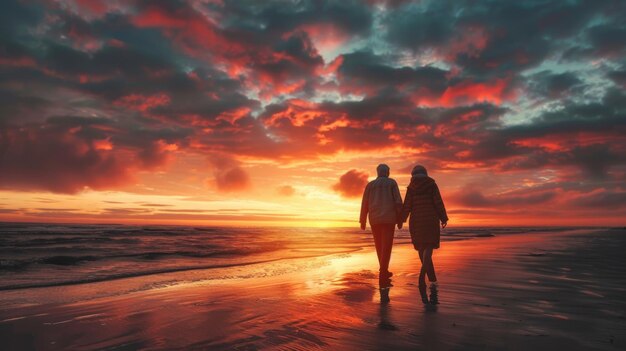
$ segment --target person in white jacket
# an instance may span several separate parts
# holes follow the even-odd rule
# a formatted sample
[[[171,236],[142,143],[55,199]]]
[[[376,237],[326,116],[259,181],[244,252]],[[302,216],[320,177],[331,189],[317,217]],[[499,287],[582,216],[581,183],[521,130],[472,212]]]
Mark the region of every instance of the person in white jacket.
[[[402,200],[397,183],[394,179],[389,178],[390,168],[385,164],[380,164],[377,168],[377,173],[378,177],[374,180],[368,183],[364,191],[361,207],[360,218],[361,229],[365,230],[368,216],[374,238],[379,264],[379,277],[381,281],[387,280],[394,274],[389,269],[389,265],[394,237],[395,225],[398,225],[398,229],[402,229],[402,223],[400,217],[402,206]]]

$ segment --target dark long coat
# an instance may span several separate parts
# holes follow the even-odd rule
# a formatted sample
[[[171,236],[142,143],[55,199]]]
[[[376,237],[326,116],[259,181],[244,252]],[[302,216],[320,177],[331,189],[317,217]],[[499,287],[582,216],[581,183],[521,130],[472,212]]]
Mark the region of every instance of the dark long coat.
[[[426,176],[422,177],[413,177],[409,186],[408,186],[402,209],[401,219],[404,223],[410,214],[409,229],[414,247],[418,250],[428,245],[438,248],[440,247],[440,222],[447,222],[448,219],[446,211],[438,186],[432,178]]]

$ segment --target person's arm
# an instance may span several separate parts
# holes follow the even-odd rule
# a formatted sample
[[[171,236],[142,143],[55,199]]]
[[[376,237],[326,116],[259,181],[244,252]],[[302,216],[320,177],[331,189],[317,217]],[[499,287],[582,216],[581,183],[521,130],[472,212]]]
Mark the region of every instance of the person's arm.
[[[412,210],[413,196],[413,192],[408,187],[407,190],[402,208],[401,222],[404,223],[408,218]]]
[[[436,184],[434,185],[433,198],[434,206],[442,225],[442,228],[446,226],[449,219],[447,215],[447,214],[444,203],[439,190],[438,186]]]
[[[364,230],[366,226],[367,216],[369,209],[369,194],[370,190],[369,183],[365,188],[363,196],[361,205],[360,218],[359,222],[360,222],[361,229]]]
[[[399,229],[401,229],[403,224],[402,217],[402,212],[403,206],[402,199],[397,182],[394,182],[392,189],[392,195],[395,205],[396,220],[398,228]]]

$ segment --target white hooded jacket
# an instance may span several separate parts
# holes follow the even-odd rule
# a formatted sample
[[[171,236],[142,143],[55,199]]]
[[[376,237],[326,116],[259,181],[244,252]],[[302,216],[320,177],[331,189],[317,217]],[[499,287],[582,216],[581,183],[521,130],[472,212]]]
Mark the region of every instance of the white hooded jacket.
[[[399,220],[398,214],[402,207],[402,198],[397,183],[394,179],[387,177],[388,169],[386,173],[379,172],[378,177],[374,180],[368,183],[364,192],[361,207],[360,220],[361,224],[366,222],[366,217],[369,217],[370,225],[375,224],[396,224]]]

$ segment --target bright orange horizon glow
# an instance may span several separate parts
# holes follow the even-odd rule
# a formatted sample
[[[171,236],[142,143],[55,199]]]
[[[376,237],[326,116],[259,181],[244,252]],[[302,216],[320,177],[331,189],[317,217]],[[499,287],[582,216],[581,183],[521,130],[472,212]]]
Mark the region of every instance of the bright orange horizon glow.
[[[358,228],[358,216],[360,205],[360,194],[350,197],[339,194],[333,188],[342,172],[350,164],[376,165],[384,159],[373,162],[351,155],[338,156],[324,162],[286,167],[268,163],[248,163],[246,170],[251,176],[245,191],[225,192],[218,190],[207,166],[204,173],[194,170],[191,174],[172,172],[145,173],[140,175],[137,184],[125,191],[102,191],[87,189],[74,194],[58,194],[47,192],[30,192],[0,191],[0,206],[13,208],[0,213],[0,221],[17,222],[84,223],[146,225],[257,226],[295,227],[345,227]],[[524,207],[506,203],[508,198],[516,198],[505,194],[503,203],[486,204],[475,207],[463,205],[464,198],[472,194],[465,184],[474,177],[490,177],[486,171],[452,170],[431,175],[439,184],[450,218],[449,226],[623,226],[622,218],[583,209],[567,208],[571,195],[563,194],[562,215],[554,216],[559,208],[553,208],[548,211],[532,204]],[[524,198],[524,188],[531,188],[542,181],[543,176],[525,177],[518,189],[510,190],[502,184],[503,191]],[[397,180],[403,196],[409,180],[408,175],[394,175],[394,166],[402,157],[391,157],[392,177]],[[373,172],[364,167],[354,168],[370,175],[368,180],[374,180]],[[506,185],[507,175],[497,181]],[[167,167],[172,170],[179,168],[175,163]]]

